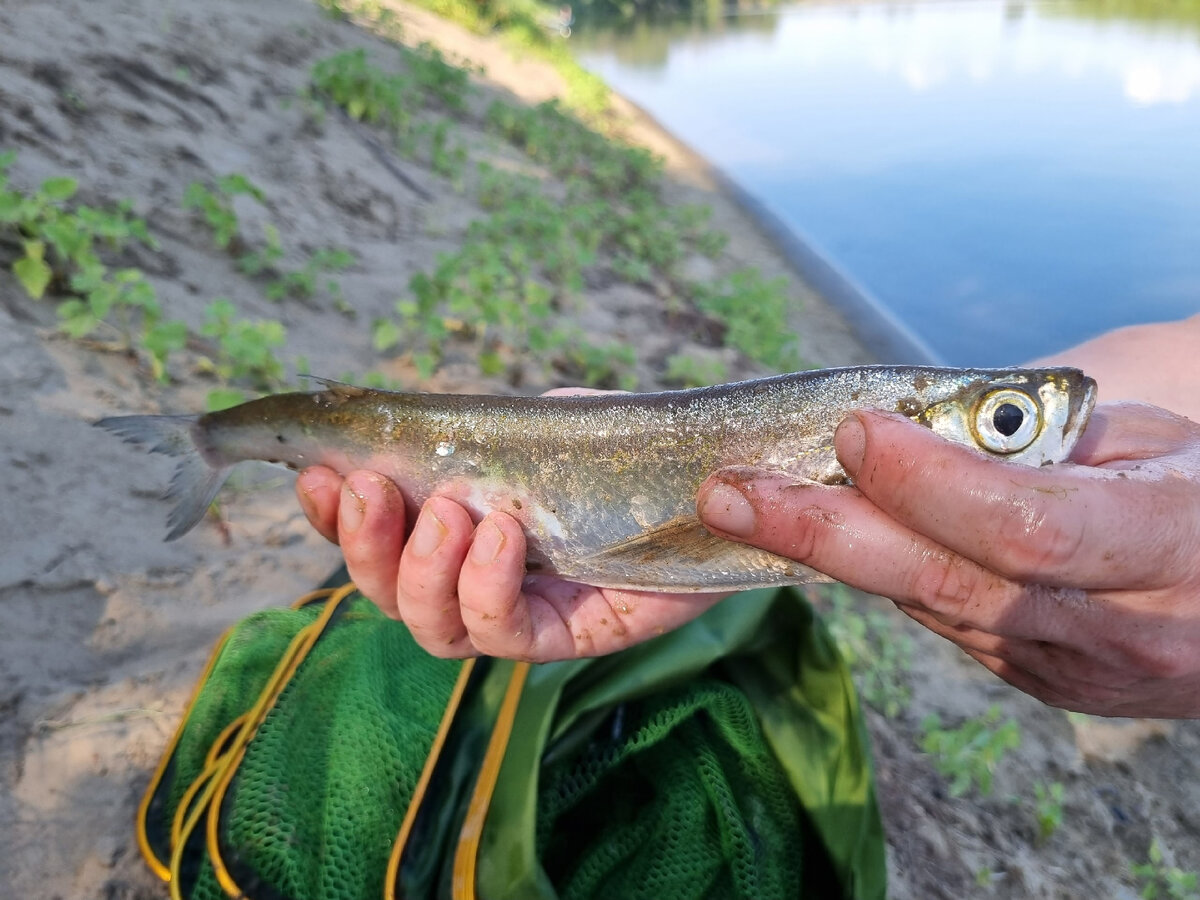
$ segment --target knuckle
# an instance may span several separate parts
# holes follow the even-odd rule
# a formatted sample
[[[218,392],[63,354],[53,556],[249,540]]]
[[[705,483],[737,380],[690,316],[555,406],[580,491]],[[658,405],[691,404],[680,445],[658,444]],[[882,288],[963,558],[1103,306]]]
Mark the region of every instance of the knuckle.
[[[979,595],[981,584],[978,570],[963,559],[947,551],[926,551],[910,576],[908,590],[911,599],[933,612],[944,623],[950,625],[964,624],[968,610]]]
[[[797,561],[809,561],[818,556],[829,539],[831,532],[844,524],[844,517],[837,513],[812,505],[800,510],[788,527],[779,529],[775,534],[770,536],[777,552]]]
[[[1194,655],[1179,639],[1175,634],[1161,634],[1147,635],[1136,633],[1123,637],[1115,648],[1128,670],[1140,673],[1145,678],[1168,681],[1183,678],[1195,673],[1197,665]]]
[[[1047,574],[1066,569],[1079,552],[1085,540],[1085,529],[1083,518],[1050,516],[1041,510],[1024,510],[1017,508],[1000,517],[992,540],[993,552],[987,562],[1002,574],[1014,579],[1026,581],[1044,580]]]

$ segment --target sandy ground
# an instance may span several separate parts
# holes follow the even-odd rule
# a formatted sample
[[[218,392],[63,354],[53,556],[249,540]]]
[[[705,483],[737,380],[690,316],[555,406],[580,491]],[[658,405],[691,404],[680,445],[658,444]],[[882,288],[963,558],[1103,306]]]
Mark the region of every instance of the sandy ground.
[[[197,410],[209,384],[186,371],[168,388],[155,387],[130,358],[90,349],[56,335],[53,304],[30,301],[7,272],[0,272],[0,493],[6,500],[0,538],[0,898],[156,898],[166,893],[141,865],[133,840],[133,809],[212,643],[226,626],[251,610],[287,602],[321,580],[338,562],[338,552],[309,531],[292,499],[289,476],[269,475],[223,497],[224,527],[207,522],[181,542],[161,543],[164,507],[158,498],[170,467],[92,429],[90,421],[111,413]],[[288,356],[305,355],[313,372],[335,375],[387,366],[371,349],[368,323],[387,312],[407,279],[453,243],[478,209],[423,164],[396,157],[403,180],[379,164],[362,132],[331,116],[318,124],[296,99],[315,60],[358,45],[389,61],[396,51],[348,22],[332,20],[304,0],[188,4],[142,0],[67,0],[53,4],[8,0],[0,5],[0,148],[18,151],[11,181],[24,189],[60,173],[79,179],[83,201],[100,204],[130,197],[162,247],[135,251],[127,262],[146,271],[169,313],[198,327],[212,298],[229,296],[249,315],[283,319],[289,330]],[[912,707],[892,720],[871,713],[896,897],[1133,897],[1129,863],[1143,860],[1154,835],[1183,869],[1200,870],[1200,729],[1194,725],[1071,719],[1005,687],[953,650],[896,617],[896,629],[916,639]],[[353,247],[360,262],[338,277],[355,318],[322,304],[272,304],[242,276],[179,202],[187,183],[240,171],[265,190],[268,208],[238,207],[248,223],[265,214],[285,227],[292,248]],[[680,200],[710,202],[716,225],[734,238],[724,266],[747,263],[792,279],[802,355],[818,365],[870,360],[837,313],[804,288],[772,245],[712,184],[700,162],[645,120],[630,122],[631,132],[668,159],[668,191]],[[914,744],[920,718],[935,710],[951,721],[981,712],[994,702],[1019,720],[1025,737],[1019,752],[1001,765],[991,800],[953,799]],[[421,11],[396,5],[407,44],[428,40],[481,67],[479,102],[496,93],[534,102],[562,93],[557,75]],[[646,291],[609,286],[588,294],[587,329],[633,343],[644,361],[689,345],[689,338],[671,332],[654,297]],[[1063,827],[1043,845],[1035,841],[1030,796],[1038,779],[1065,783]],[[512,390],[453,367],[422,388]],[[510,156],[468,123],[464,131],[474,159]],[[754,367],[726,352],[732,376],[754,375]],[[392,365],[389,376],[417,387],[412,371]],[[976,883],[981,870],[996,873],[987,887]],[[653,369],[645,364],[641,381],[653,387]],[[425,197],[405,186],[408,178],[424,186]],[[533,376],[522,391],[546,387]]]

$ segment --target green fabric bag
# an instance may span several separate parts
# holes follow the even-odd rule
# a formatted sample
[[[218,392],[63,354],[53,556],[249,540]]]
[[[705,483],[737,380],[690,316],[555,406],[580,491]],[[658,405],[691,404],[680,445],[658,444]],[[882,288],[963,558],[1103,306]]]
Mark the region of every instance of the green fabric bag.
[[[249,616],[222,640],[143,803],[138,833],[146,859],[177,897],[309,900],[410,897],[587,898],[811,897],[880,900],[885,896],[884,842],[874,794],[866,734],[849,676],[831,640],[797,590],[785,589],[738,594],[673,633],[609,657],[536,666],[486,659],[466,663],[435,659],[422,652],[402,625],[387,619],[358,594],[319,595],[300,607]]]

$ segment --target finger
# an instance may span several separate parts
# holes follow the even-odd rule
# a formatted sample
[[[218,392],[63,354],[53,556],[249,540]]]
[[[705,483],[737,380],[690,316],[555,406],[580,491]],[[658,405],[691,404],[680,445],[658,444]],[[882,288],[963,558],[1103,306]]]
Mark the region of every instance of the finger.
[[[457,588],[462,620],[474,646],[481,652],[493,656],[531,660],[535,639],[528,601],[521,588],[525,575],[526,539],[521,524],[507,514],[497,512],[487,515],[476,528],[458,576]]]
[[[1071,711],[1100,716],[1152,717],[1157,716],[1168,718],[1177,711],[1170,709],[1159,710],[1129,686],[1110,686],[1091,684],[1060,683],[1023,668],[1007,659],[968,649],[967,653],[1003,680],[1023,692],[1049,705]]]
[[[984,655],[1002,660],[1042,680],[1047,686],[1054,685],[1060,692],[1077,694],[1109,686],[1122,675],[1119,667],[1104,665],[1099,656],[1076,648],[1063,646],[1040,640],[1018,639],[996,635],[963,625],[947,625],[921,607],[899,606],[902,612],[928,629],[954,643],[972,656]]]
[[[392,481],[377,473],[366,471],[355,471],[347,475],[342,486],[338,511],[338,535],[350,576],[362,593],[378,605],[382,611],[394,618],[397,614],[395,590],[398,565],[405,531],[405,512],[402,494]]]
[[[791,482],[786,476],[750,469],[727,469],[717,473],[700,488],[697,510],[707,527],[732,538],[744,541],[798,561],[856,588],[893,599],[907,607],[920,606],[946,627],[974,629],[1004,638],[1018,638],[1074,645],[1087,624],[1100,617],[1079,591],[1020,585],[997,574],[891,519],[855,488]]]
[[[395,601],[398,613],[420,645],[435,656],[450,657],[476,655],[460,613],[457,584],[460,570],[469,549],[474,528],[469,513],[459,504],[445,497],[435,497],[425,502],[412,533],[402,552],[395,582]]]
[[[1034,468],[1000,461],[944,439],[902,417],[861,410],[843,420],[834,437],[839,457],[861,492],[887,514],[938,543],[1015,580],[1090,588],[1111,587],[1149,588],[1163,585],[1179,578],[1197,550],[1193,492],[1163,483],[1155,472],[1125,472],[1071,465]]]
[[[333,543],[338,543],[337,524],[341,487],[343,479],[332,469],[322,466],[315,466],[301,470],[295,484],[295,490],[301,507],[310,523],[320,534]]]
[[[542,661],[603,655],[623,649],[661,635],[695,618],[728,594],[721,593],[708,594],[666,593],[604,589],[543,577],[527,579],[525,589],[533,635],[528,651],[530,658]]]
[[[1095,409],[1079,442],[1071,455],[1072,461],[1089,466],[1099,466],[1116,462],[1135,461],[1165,456],[1178,451],[1196,439],[1198,428],[1196,424],[1187,419],[1160,408],[1140,403],[1126,402],[1100,406]]]
[[[1089,712],[1095,711],[1099,708],[1089,704],[1080,698],[1059,690],[1040,677],[1014,664],[1006,659],[975,650],[966,650],[965,652],[998,677],[1019,690],[1051,706],[1078,712]]]

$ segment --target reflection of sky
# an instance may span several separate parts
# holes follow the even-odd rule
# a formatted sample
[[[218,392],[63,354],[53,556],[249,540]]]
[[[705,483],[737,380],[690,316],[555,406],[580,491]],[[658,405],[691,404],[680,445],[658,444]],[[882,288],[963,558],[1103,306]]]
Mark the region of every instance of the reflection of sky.
[[[977,0],[968,4],[938,3],[886,6],[800,6],[784,10],[773,35],[727,33],[714,42],[673,45],[663,69],[652,73],[599,57],[587,60],[594,69],[749,188],[835,258],[954,363],[1000,363],[1035,354],[1124,322],[1179,316],[1200,309],[1200,43],[1194,33],[1041,14],[1038,9]]]

